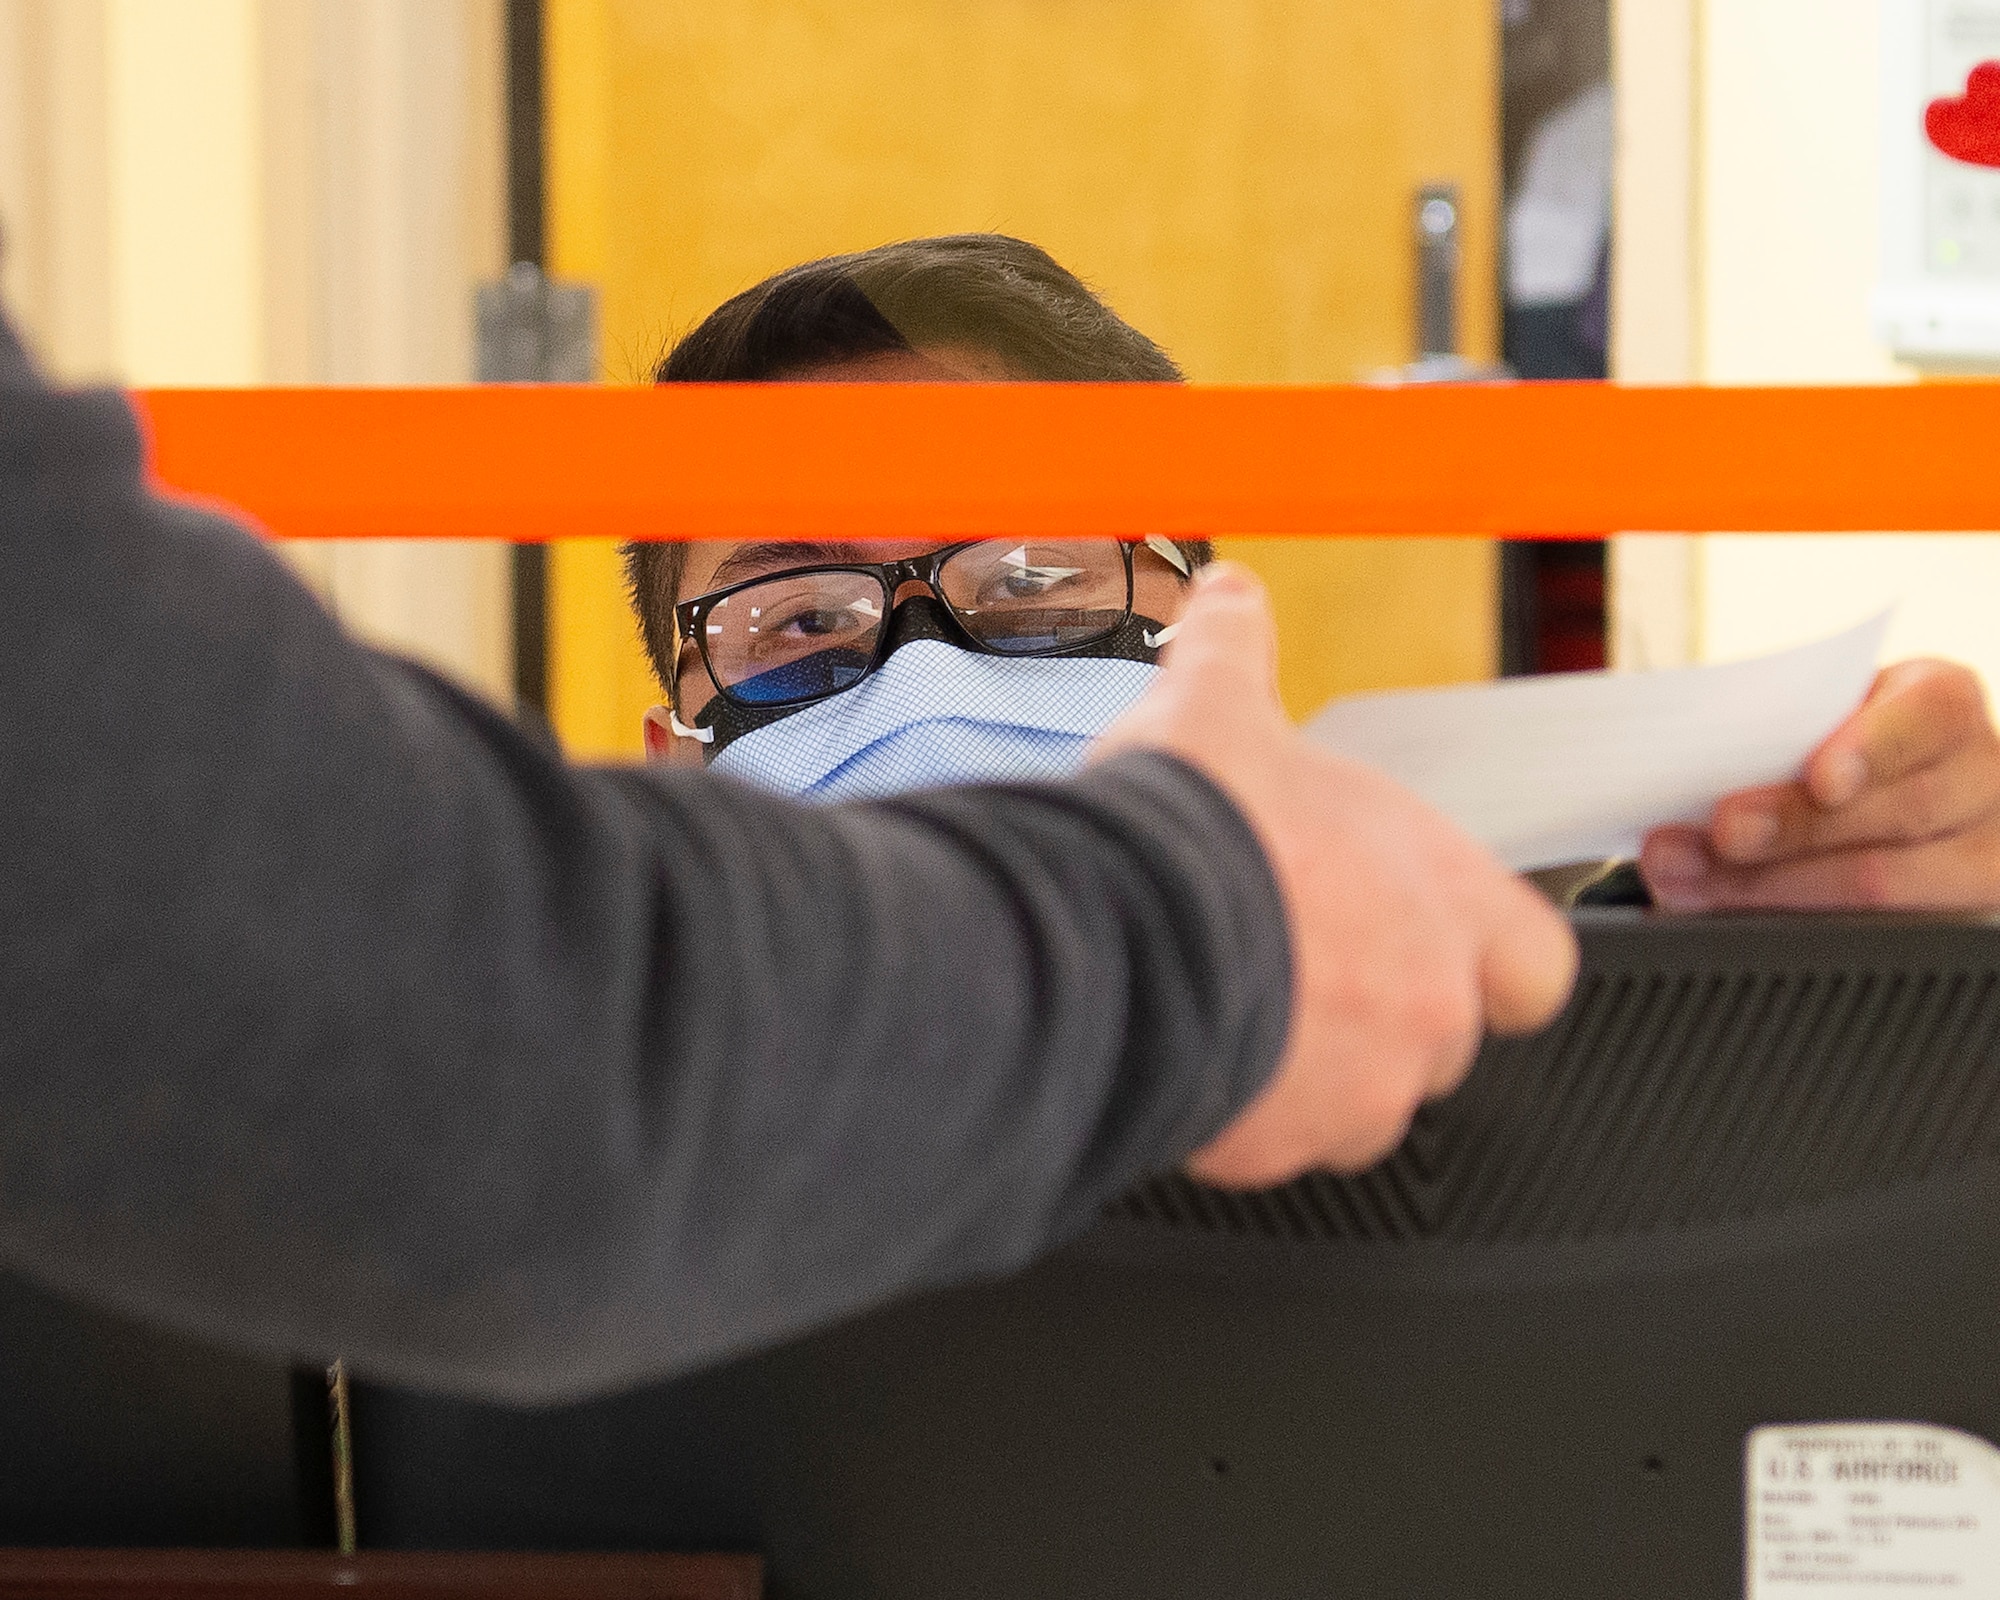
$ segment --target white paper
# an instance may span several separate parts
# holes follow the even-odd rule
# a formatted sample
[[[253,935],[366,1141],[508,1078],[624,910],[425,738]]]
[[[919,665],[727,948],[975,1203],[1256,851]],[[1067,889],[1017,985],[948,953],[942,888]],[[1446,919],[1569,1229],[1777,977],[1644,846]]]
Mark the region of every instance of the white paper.
[[[2000,1450],[1981,1438],[1954,1429],[1909,1423],[1824,1423],[1757,1428],[1747,1438],[1745,1466],[1746,1600],[1879,1600],[1885,1596],[1950,1594],[1965,1600],[2000,1600]]]
[[[1794,779],[1808,756],[1860,703],[1872,679],[1889,616],[1887,612],[1832,638],[1756,660],[1644,673],[1560,673],[1447,689],[1399,692],[1335,701],[1307,725],[1306,734],[1330,750],[1379,768],[1427,800],[1518,870],[1636,855],[1645,832],[1666,822],[1704,822],[1717,799],[1737,789]]]

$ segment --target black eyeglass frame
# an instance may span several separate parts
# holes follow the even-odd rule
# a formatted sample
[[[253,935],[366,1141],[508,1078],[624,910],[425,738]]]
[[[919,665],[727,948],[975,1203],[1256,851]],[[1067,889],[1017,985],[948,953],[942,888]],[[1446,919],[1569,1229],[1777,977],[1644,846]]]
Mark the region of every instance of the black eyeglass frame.
[[[1151,539],[1114,539],[1123,561],[1125,584],[1123,610],[1115,623],[1086,638],[1052,648],[1012,651],[997,649],[983,642],[965,625],[939,585],[943,566],[959,552],[995,541],[989,538],[956,542],[931,552],[882,563],[813,563],[753,576],[678,603],[673,611],[678,638],[674,682],[670,685],[671,707],[678,713],[681,652],[692,642],[715,691],[732,707],[753,712],[795,708],[830,699],[857,686],[878,670],[888,653],[895,594],[908,582],[920,583],[940,606],[965,647],[979,653],[1014,659],[1048,658],[1086,650],[1119,633],[1133,618],[1135,550],[1153,545]],[[758,585],[817,573],[850,573],[874,577],[883,588],[883,616],[874,653],[863,671],[851,683],[793,700],[751,701],[739,698],[723,685],[710,657],[703,624],[717,604]]]

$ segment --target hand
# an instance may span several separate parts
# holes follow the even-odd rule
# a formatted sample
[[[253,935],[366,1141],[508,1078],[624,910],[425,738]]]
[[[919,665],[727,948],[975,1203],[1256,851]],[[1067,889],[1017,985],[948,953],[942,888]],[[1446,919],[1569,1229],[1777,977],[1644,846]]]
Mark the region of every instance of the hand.
[[[1658,829],[1645,841],[1640,867],[1658,904],[1673,910],[1846,907],[1968,909],[2000,908],[2000,747],[1977,675],[1953,662],[1914,659],[1883,670],[1862,706],[1812,754],[1800,781],[1738,792],[1718,803],[1707,827],[1680,826]]]
[[[1395,1148],[1419,1105],[1460,1083],[1487,1027],[1507,1033],[1539,1028],[1558,1012],[1573,982],[1578,957],[1568,925],[1549,903],[1438,814],[1383,775],[1310,746],[1289,724],[1275,694],[1275,631],[1262,586],[1243,569],[1222,563],[1202,573],[1155,685],[1103,738],[1102,751],[1152,746],[1173,753],[1205,772],[1237,803],[1265,848],[1288,912],[1294,972],[1290,1035],[1274,1077],[1235,1121],[1189,1161],[1189,1170],[1204,1181],[1237,1186],[1268,1186],[1319,1166],[1358,1171]]]

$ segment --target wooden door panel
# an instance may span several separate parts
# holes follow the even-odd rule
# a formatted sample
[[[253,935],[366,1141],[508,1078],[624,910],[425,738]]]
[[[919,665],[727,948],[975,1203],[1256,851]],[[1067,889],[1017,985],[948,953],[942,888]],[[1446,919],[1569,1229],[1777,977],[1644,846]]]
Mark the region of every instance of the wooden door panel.
[[[1125,317],[1167,346],[1196,382],[1345,382],[1408,359],[1412,346],[1411,194],[1422,182],[1455,181],[1464,193],[1464,343],[1475,357],[1494,354],[1497,193],[1497,25],[1491,0],[976,0],[552,0],[548,9],[550,234],[554,270],[601,286],[606,377],[640,382],[667,343],[731,293],[802,259],[922,234],[992,228],[1032,238],[1097,287]],[[1473,541],[1360,548],[1241,540],[1231,550],[1267,575],[1284,621],[1282,683],[1298,715],[1339,689],[1483,676],[1493,662],[1494,590],[1491,549]],[[655,697],[604,550],[559,548],[552,566],[552,708],[559,731],[580,754],[636,754],[639,712]]]

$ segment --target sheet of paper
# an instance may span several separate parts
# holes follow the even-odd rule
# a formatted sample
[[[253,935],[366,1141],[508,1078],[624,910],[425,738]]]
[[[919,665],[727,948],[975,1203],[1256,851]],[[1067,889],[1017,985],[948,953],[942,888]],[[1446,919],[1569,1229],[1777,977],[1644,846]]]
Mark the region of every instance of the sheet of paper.
[[[1399,692],[1334,701],[1307,726],[1308,735],[1336,753],[1374,765],[1415,791],[1518,870],[1636,855],[1645,831],[1670,821],[1704,821],[1716,800],[1735,789],[1794,779],[1811,751],[1860,703],[1872,679],[1889,616],[1887,612],[1832,638],[1757,660],[1643,673],[1579,673],[1515,679],[1448,689]]]

